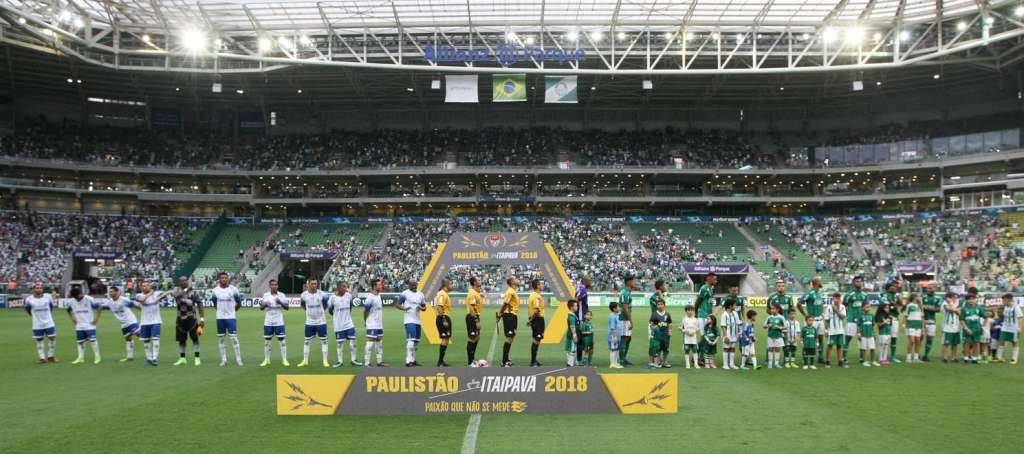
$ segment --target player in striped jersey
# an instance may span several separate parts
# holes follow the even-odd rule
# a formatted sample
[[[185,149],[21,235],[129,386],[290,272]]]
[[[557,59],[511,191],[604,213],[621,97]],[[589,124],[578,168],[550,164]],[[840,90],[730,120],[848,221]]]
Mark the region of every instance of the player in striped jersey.
[[[120,288],[114,286],[109,289],[109,298],[104,307],[112,312],[115,318],[119,321],[125,342],[125,346],[126,356],[119,361],[121,362],[134,361],[135,338],[139,337],[140,330],[137,318],[132,310],[133,302],[121,294]]]
[[[352,317],[353,295],[345,282],[338,282],[335,293],[331,295],[329,310],[332,316],[334,330],[336,341],[337,362],[332,366],[337,368],[344,366],[344,343],[348,340],[351,364],[358,366],[364,364],[357,359],[356,332]]]
[[[452,303],[449,294],[453,287],[453,282],[446,278],[442,280],[441,287],[435,297],[434,304],[437,315],[435,321],[438,332],[440,338],[439,355],[437,363],[437,367],[449,367],[450,365],[445,362],[445,356],[452,333],[452,324],[450,315]],[[418,311],[414,316],[419,317]]]
[[[958,294],[951,292],[947,292],[945,302],[942,306],[943,322],[943,348],[942,354],[944,363],[948,363],[950,359],[958,363],[959,361],[956,354],[957,347],[961,342],[960,307]]]
[[[930,282],[924,294],[921,299],[921,308],[924,313],[925,329],[925,338],[924,354],[921,360],[925,362],[930,361],[929,357],[936,331],[936,315],[940,312],[943,298],[941,294],[936,294],[937,286],[936,282]]]
[[[300,304],[305,310],[306,316],[304,334],[303,359],[296,367],[306,367],[309,362],[311,343],[314,336],[319,338],[321,349],[323,367],[331,367],[328,359],[329,347],[327,340],[327,330],[326,315],[329,299],[329,295],[318,289],[318,281],[314,279],[307,279],[307,290],[300,295]]]
[[[724,305],[725,311],[721,314],[720,325],[722,332],[723,358],[723,369],[738,369],[735,360],[735,351],[740,335],[741,321],[740,316],[736,311],[736,302],[731,299],[726,299]]]
[[[140,337],[144,344],[144,350],[147,359],[146,364],[153,366],[158,365],[162,320],[160,310],[160,302],[164,296],[163,292],[154,291],[148,281],[144,280],[141,283],[141,293],[135,295],[134,301],[140,305]]]
[[[784,341],[785,357],[785,368],[799,368],[795,361],[797,351],[800,338],[800,332],[802,328],[801,324],[797,319],[797,310],[793,307],[789,307],[787,314],[787,318],[785,324],[785,337]]]
[[[265,316],[263,332],[264,338],[264,361],[260,364],[261,368],[270,365],[271,355],[271,339],[276,336],[279,346],[283,366],[289,366],[287,355],[286,332],[284,321],[284,311],[289,310],[289,302],[287,296],[283,293],[278,291],[279,286],[277,280],[271,279],[269,283],[269,291],[262,296],[260,308],[265,311]]]
[[[1002,296],[1003,310],[1001,329],[999,339],[999,343],[1003,347],[998,350],[1000,362],[1004,359],[1004,356],[1007,349],[1007,343],[1012,349],[1012,356],[1009,364],[1015,365],[1018,364],[1019,354],[1019,338],[1021,331],[1024,314],[1020,304],[1015,303],[1012,294],[1006,294]]]
[[[482,287],[479,278],[474,276],[469,279],[470,288],[466,298],[467,314],[465,319],[467,332],[467,356],[469,365],[473,364],[481,330],[482,329],[480,315],[484,300],[480,291]]]
[[[824,306],[823,311],[823,317],[826,322],[826,329],[828,340],[825,357],[825,367],[830,369],[831,365],[830,359],[833,349],[836,354],[837,364],[847,368],[849,367],[845,359],[844,352],[846,344],[845,335],[846,309],[842,302],[842,295],[838,293],[833,293],[830,304]]]
[[[55,304],[54,299],[51,295],[45,294],[41,283],[34,283],[31,294],[25,298],[25,309],[32,321],[32,336],[36,343],[39,364],[58,362],[55,356],[56,330],[52,314]],[[47,342],[44,344],[44,337]]]
[[[67,308],[71,321],[75,325],[78,357],[71,364],[80,364],[84,362],[85,351],[84,346],[85,342],[90,342],[94,357],[94,364],[101,363],[101,357],[96,335],[96,327],[100,319],[102,311],[101,306],[88,295],[84,295],[81,287],[75,287],[70,292],[71,300]]]
[[[915,293],[910,296],[906,308],[906,314],[903,324],[908,336],[907,359],[907,363],[914,363],[921,362],[920,357],[924,312],[921,306],[921,298],[919,294]]]

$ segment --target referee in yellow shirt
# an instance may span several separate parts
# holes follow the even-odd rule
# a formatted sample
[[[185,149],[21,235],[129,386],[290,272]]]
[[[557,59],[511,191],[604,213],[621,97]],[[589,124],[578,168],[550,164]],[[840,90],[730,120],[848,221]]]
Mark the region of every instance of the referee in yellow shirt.
[[[474,276],[469,279],[470,288],[468,292],[466,300],[467,312],[465,319],[468,338],[467,347],[468,364],[472,366],[475,360],[475,355],[481,329],[480,313],[484,300],[481,292],[481,284],[479,278]]]
[[[449,294],[453,286],[451,279],[444,278],[442,281],[441,287],[435,297],[434,304],[437,315],[435,321],[440,338],[439,357],[437,363],[437,367],[450,367],[444,360],[446,352],[452,333],[452,325],[450,316],[451,306],[451,300]]]
[[[544,283],[539,279],[533,279],[531,282],[532,291],[527,301],[528,311],[528,324],[531,328],[532,334],[531,357],[531,367],[538,367],[543,366],[537,360],[537,356],[540,344],[544,336],[545,326],[544,312],[545,308],[544,302],[541,293],[544,289]]]
[[[498,313],[498,317],[501,319],[506,340],[503,347],[502,367],[510,367],[513,365],[509,358],[510,349],[515,337],[518,321],[518,317],[520,301],[516,289],[518,285],[518,280],[514,277],[509,277],[506,282],[508,287],[503,296],[503,303]]]

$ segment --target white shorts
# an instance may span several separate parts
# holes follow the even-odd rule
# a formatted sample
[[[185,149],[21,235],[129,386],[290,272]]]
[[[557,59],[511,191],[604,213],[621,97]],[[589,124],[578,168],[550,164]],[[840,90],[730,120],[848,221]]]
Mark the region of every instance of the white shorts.
[[[767,344],[768,348],[782,348],[784,345],[784,339],[782,338],[768,338]]]
[[[876,346],[874,337],[861,337],[860,340],[860,350],[875,350]]]
[[[936,325],[934,321],[930,321],[932,322],[926,322],[925,328],[926,330],[926,335],[929,337],[934,337],[936,334]]]
[[[907,332],[908,337],[921,337],[923,331],[919,328],[909,328],[908,327]]]
[[[891,335],[879,335],[879,342],[880,344],[885,346],[889,345],[892,339]]]
[[[980,343],[987,344],[992,340],[990,334],[988,337],[984,336],[980,339]]]
[[[726,349],[733,349],[736,347],[737,343],[735,342],[729,342],[723,341],[722,346]]]
[[[756,355],[755,346],[754,344],[749,344],[742,347],[742,355],[747,356],[752,356]]]
[[[620,321],[620,326],[619,331],[621,332],[620,337],[631,337],[632,335],[632,330],[629,326],[627,321]]]
[[[892,323],[890,336],[894,339],[898,339],[899,331],[899,324],[894,322],[895,323]]]
[[[825,326],[824,322],[820,318],[816,318],[812,326],[816,329],[816,334],[819,335],[824,335],[825,333]]]
[[[846,325],[845,334],[847,336],[856,336],[858,332],[858,328],[856,323],[852,323],[848,322]]]

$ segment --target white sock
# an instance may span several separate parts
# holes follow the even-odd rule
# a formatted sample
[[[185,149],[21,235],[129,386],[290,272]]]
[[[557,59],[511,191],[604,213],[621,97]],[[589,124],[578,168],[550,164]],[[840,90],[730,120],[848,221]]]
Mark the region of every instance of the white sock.
[[[411,363],[415,361],[415,355],[416,341],[409,339],[406,346],[406,358],[405,363]]]
[[[757,355],[755,354],[756,355],[751,355],[750,358],[752,362],[752,367],[756,369],[757,367]]]
[[[303,362],[308,362],[310,352],[310,348],[311,338],[306,338],[304,339],[303,350]]]
[[[320,342],[322,357],[322,361],[328,361],[329,353],[329,346],[327,338],[320,338]]]
[[[151,341],[152,345],[152,349],[153,351],[152,356],[154,361],[158,360],[159,356],[160,344],[160,339],[156,338]]]
[[[1012,352],[1012,360],[1014,361],[1018,361],[1019,356],[1020,348],[1019,344],[1015,345],[1014,346]]]
[[[94,354],[96,358],[100,357],[100,352],[99,345],[97,340],[93,340],[91,341],[90,341],[92,348]]]
[[[375,344],[375,348],[377,357],[377,362],[379,363],[383,363],[383,351],[382,340],[378,340]]]
[[[567,364],[570,366],[574,366],[575,356],[575,354],[571,352],[567,352]]]
[[[370,357],[373,346],[373,342],[371,341],[367,341],[365,345],[364,352],[364,364],[368,366],[369,366],[373,363],[370,362]]]
[[[226,361],[227,359],[226,341],[223,335],[218,336],[219,349],[220,357],[222,362]]]
[[[48,351],[47,356],[50,357],[54,357],[55,355],[56,343],[56,339],[54,338],[49,338],[48,341]]]
[[[45,352],[45,345],[43,340],[41,339],[40,339],[36,341],[36,346],[39,359],[44,360],[46,359]]]
[[[357,360],[357,347],[356,343],[354,339],[348,339],[351,360],[354,364]]]
[[[735,361],[735,352],[730,352],[729,355],[729,359],[730,369],[734,369],[738,367],[736,366]]]
[[[130,340],[126,341],[126,358],[133,359],[134,355],[134,349],[135,349],[133,340]]]
[[[618,360],[618,358],[617,351],[610,351],[610,364],[617,364]]]
[[[232,345],[234,350],[236,361],[241,365],[242,359],[240,348],[240,344],[238,339],[237,334],[229,334],[230,339],[231,337]]]
[[[343,357],[344,359],[344,342],[343,340],[339,340],[336,345],[337,345],[336,351],[337,361],[340,365],[344,363]]]
[[[287,360],[287,344],[285,338],[278,338],[282,362]]]
[[[147,361],[152,360],[151,347],[151,341],[143,341],[144,353]]]
[[[264,343],[264,361],[268,361],[269,363],[271,356],[271,339],[269,338],[265,338]]]
[[[77,349],[78,359],[80,359],[84,357],[84,343],[82,342],[77,342]]]

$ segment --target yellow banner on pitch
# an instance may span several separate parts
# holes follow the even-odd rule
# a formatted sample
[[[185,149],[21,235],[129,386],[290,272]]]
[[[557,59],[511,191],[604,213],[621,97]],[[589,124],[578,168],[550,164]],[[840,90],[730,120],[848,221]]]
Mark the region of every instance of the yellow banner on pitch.
[[[678,412],[678,374],[601,374],[601,378],[618,408],[622,414],[661,414]]]
[[[335,413],[340,405],[343,397],[354,379],[355,375],[277,375],[277,415],[331,415]]]

